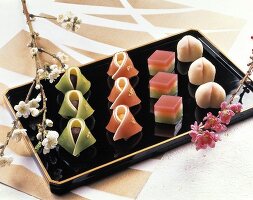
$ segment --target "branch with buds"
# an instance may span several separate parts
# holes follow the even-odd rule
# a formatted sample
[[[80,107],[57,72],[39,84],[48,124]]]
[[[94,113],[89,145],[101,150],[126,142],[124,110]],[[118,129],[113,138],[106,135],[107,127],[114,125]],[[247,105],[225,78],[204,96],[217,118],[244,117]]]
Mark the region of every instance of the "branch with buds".
[[[31,14],[28,11],[25,0],[21,0],[23,8],[23,12],[26,18],[27,24],[29,28],[31,39],[30,43],[27,45],[30,49],[30,53],[35,62],[36,72],[35,78],[33,80],[30,87],[25,99],[13,107],[16,112],[16,117],[13,122],[13,125],[11,129],[7,134],[5,142],[2,144],[0,144],[0,167],[10,165],[13,160],[11,157],[5,156],[4,152],[9,143],[10,139],[16,140],[17,142],[21,140],[22,137],[27,136],[26,129],[19,128],[20,126],[19,119],[22,118],[35,117],[42,116],[41,121],[37,124],[37,128],[38,132],[36,138],[38,139],[38,143],[35,148],[37,151],[43,148],[43,154],[49,153],[51,149],[54,149],[58,143],[59,133],[51,129],[53,126],[53,121],[47,118],[47,99],[41,80],[45,79],[52,83],[61,75],[59,74],[63,72],[69,67],[66,63],[68,60],[68,56],[61,52],[56,53],[52,53],[42,48],[37,44],[37,40],[40,35],[36,32],[35,32],[32,25],[32,21],[36,18],[44,18],[48,19],[55,20],[64,28],[71,31],[77,31],[80,27],[81,21],[78,17],[73,15],[70,11],[65,14],[61,14],[57,17],[47,17]],[[54,60],[56,60],[59,65],[54,63],[50,64],[46,62],[43,63],[40,57],[40,54],[46,54],[50,56]],[[30,98],[34,90],[37,92],[36,98]]]

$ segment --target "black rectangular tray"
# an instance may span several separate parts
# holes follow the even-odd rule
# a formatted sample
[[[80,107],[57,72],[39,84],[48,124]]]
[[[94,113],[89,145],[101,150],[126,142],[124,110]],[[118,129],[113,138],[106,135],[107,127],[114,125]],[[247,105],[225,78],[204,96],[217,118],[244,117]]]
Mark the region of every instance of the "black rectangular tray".
[[[192,35],[202,42],[204,49],[203,56],[212,62],[216,67],[216,74],[215,81],[222,85],[226,91],[228,96],[238,85],[240,80],[244,74],[225,56],[199,32],[195,30],[190,30],[134,49],[128,50],[128,53],[139,73],[138,77],[133,80],[137,94],[142,101],[138,111],[134,109],[133,113],[137,122],[143,127],[142,133],[138,134],[126,141],[113,142],[111,134],[107,133],[105,128],[111,116],[107,98],[110,92],[113,83],[107,76],[107,72],[112,56],[89,64],[81,67],[81,71],[91,83],[91,92],[88,101],[95,110],[94,118],[86,123],[95,125],[91,131],[97,141],[94,145],[83,152],[80,156],[76,158],[66,152],[60,147],[52,151],[49,155],[37,154],[33,148],[37,144],[36,137],[36,119],[31,117],[27,120],[21,119],[21,124],[28,131],[27,143],[34,153],[40,167],[53,193],[62,193],[74,188],[92,181],[138,162],[191,141],[188,133],[190,126],[195,120],[200,121],[208,110],[204,110],[197,107],[193,97],[194,89],[189,83],[186,68],[176,60],[175,66],[175,71],[178,75],[178,96],[183,96],[183,116],[182,123],[175,126],[169,125],[159,125],[155,123],[152,109],[153,101],[149,97],[149,89],[148,85],[150,77],[148,72],[147,59],[156,49],[175,51],[178,42],[184,35]],[[54,84],[49,84],[48,81],[43,81],[43,83],[47,97],[48,112],[47,117],[55,122],[53,129],[61,133],[66,124],[66,120],[62,119],[58,112],[60,106],[61,94],[55,89]],[[252,116],[253,112],[252,103],[252,98],[253,84],[250,80],[237,97],[243,102],[244,111],[233,118],[232,123],[240,121]],[[13,108],[20,100],[24,100],[31,83],[8,90],[6,94],[6,100],[13,114]]]

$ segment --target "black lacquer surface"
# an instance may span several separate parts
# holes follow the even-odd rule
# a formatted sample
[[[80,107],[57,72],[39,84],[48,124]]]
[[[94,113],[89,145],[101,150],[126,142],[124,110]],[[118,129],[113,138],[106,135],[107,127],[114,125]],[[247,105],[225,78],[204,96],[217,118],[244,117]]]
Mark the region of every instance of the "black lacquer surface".
[[[64,149],[60,147],[45,156],[41,153],[38,154],[48,174],[53,181],[48,180],[52,191],[57,193],[66,192],[67,190],[78,186],[102,176],[113,172],[134,163],[188,142],[190,141],[189,135],[185,134],[172,140],[167,140],[189,131],[190,126],[195,120],[200,121],[209,110],[204,110],[197,107],[193,97],[197,86],[190,85],[188,81],[187,70],[190,63],[181,63],[176,60],[176,65],[174,73],[178,73],[178,96],[183,96],[183,118],[181,122],[175,126],[171,125],[163,125],[154,123],[153,106],[155,101],[149,98],[149,89],[148,84],[150,77],[148,72],[147,59],[156,49],[165,50],[176,51],[177,42],[185,35],[189,34],[199,39],[202,43],[204,47],[204,56],[216,66],[216,74],[215,81],[222,85],[226,91],[228,95],[236,88],[240,80],[243,75],[241,71],[235,66],[218,50],[197,31],[189,31],[128,51],[128,53],[139,73],[138,77],[133,78],[130,80],[137,94],[141,100],[141,105],[131,108],[136,120],[143,128],[142,132],[134,136],[127,141],[122,140],[115,142],[112,139],[112,134],[107,132],[105,128],[110,118],[112,112],[109,108],[109,104],[107,98],[110,92],[113,82],[106,74],[112,58],[107,58],[103,60],[81,67],[81,71],[91,83],[91,90],[87,96],[89,104],[95,109],[95,114],[86,121],[97,142],[86,150],[77,158],[67,153]],[[48,118],[54,121],[54,129],[60,133],[66,125],[67,120],[62,118],[58,113],[63,95],[55,89],[54,84],[50,84],[46,81],[42,81],[48,98]],[[245,111],[235,117],[233,122],[242,120],[252,115],[252,92],[253,84],[251,83],[247,86],[249,93],[241,91],[242,101]],[[6,95],[12,107],[25,98],[29,85],[25,85],[18,88],[12,89]],[[21,120],[23,127],[27,129],[30,140],[35,147],[36,143],[36,132],[35,128],[37,119],[29,118],[29,120]],[[150,147],[159,143],[160,144],[151,148]],[[218,110],[210,110],[215,113]],[[108,166],[100,166],[106,164]]]

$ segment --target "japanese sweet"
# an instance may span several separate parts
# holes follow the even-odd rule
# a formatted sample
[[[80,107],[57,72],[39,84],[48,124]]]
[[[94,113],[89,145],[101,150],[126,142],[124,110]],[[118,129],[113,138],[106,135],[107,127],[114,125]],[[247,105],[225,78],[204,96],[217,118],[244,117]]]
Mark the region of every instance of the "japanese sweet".
[[[130,58],[127,53],[128,52],[121,51],[123,52],[117,52],[113,57],[113,59],[109,67],[109,69],[107,73],[110,76],[115,80],[120,77],[125,77],[130,79],[132,77],[136,76],[138,73],[138,71],[134,66]]]
[[[203,46],[201,42],[199,40],[192,36],[188,35],[186,35],[178,42],[177,47],[177,57],[179,61],[184,62],[192,62],[197,59],[201,57],[203,53]]]
[[[72,117],[81,118],[85,120],[87,118],[92,115],[94,111],[87,101],[85,99],[80,91],[76,90],[71,90],[66,93],[62,104],[58,113],[63,117],[65,118]]]
[[[197,105],[201,108],[219,108],[221,104],[225,99],[226,97],[226,93],[222,86],[221,86],[217,83],[213,82],[209,82],[202,85],[200,85],[196,91],[195,96]]]
[[[190,66],[188,73],[189,81],[190,83],[196,85],[200,85],[209,82],[213,82],[215,77],[216,71],[215,67],[210,61],[203,57],[201,57],[194,61]]]
[[[120,77],[115,81],[114,86],[111,91],[110,96],[109,94],[108,99],[112,104],[110,108],[110,109],[114,109],[119,105],[125,105],[129,107],[131,107],[140,104],[141,100],[139,99],[130,83],[128,78],[124,77]]]
[[[160,50],[156,50],[148,59],[148,66],[150,75],[155,75],[156,73],[160,71],[165,72],[171,72],[174,70],[175,64],[175,52],[169,51]]]
[[[95,139],[86,125],[84,120],[80,118],[73,118],[68,121],[68,123],[66,127],[63,131],[58,140],[59,145],[65,149],[67,151],[74,156],[78,156],[82,151],[86,149],[92,145],[96,142],[96,139]]]
[[[162,95],[176,95],[178,90],[178,86],[177,81],[178,81],[177,74],[168,73],[164,72],[158,72],[149,82],[150,93],[150,97],[153,98],[158,98]]]
[[[82,74],[79,68],[77,67],[69,67],[56,85],[55,87],[60,91],[65,94],[67,92],[71,90],[78,90],[83,94],[85,94],[90,88],[91,84]]]
[[[162,95],[159,99],[155,104],[154,106],[155,122],[169,124],[177,124],[182,117],[183,115],[183,110],[182,97],[174,96]]]
[[[110,132],[115,134],[114,135],[113,140],[116,141],[120,139],[124,139],[126,140],[132,136],[138,133],[142,130],[142,127],[137,123],[135,119],[131,113],[129,109],[126,105],[118,105],[113,111],[113,113],[107,126],[106,125],[106,129]]]

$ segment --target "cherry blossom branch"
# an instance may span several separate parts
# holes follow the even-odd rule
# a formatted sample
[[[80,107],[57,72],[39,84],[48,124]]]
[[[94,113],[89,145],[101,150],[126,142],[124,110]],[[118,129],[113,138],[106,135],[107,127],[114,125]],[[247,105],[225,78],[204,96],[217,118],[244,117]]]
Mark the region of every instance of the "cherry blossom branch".
[[[17,127],[18,123],[18,120],[14,120],[13,123],[13,127],[12,128],[7,134],[5,142],[1,147],[0,150],[0,156],[4,156],[4,153],[5,149],[8,145],[13,132]]]
[[[13,125],[11,129],[7,134],[4,144],[0,144],[0,167],[8,165],[12,162],[12,158],[4,156],[4,152],[9,143],[11,138],[15,139],[20,142],[22,136],[27,135],[26,129],[18,129],[19,119],[20,117],[28,118],[31,114],[33,118],[42,115],[41,121],[37,124],[38,132],[36,136],[38,140],[38,143],[34,149],[39,150],[43,145],[43,153],[45,154],[49,153],[51,149],[55,148],[58,142],[58,132],[51,130],[46,129],[53,126],[53,122],[46,117],[47,113],[47,98],[41,80],[46,78],[51,83],[55,81],[59,76],[60,73],[65,71],[68,66],[64,63],[69,59],[64,53],[60,52],[54,54],[40,47],[37,43],[38,33],[34,31],[33,27],[32,22],[36,18],[43,18],[52,20],[56,20],[62,27],[68,30],[76,31],[80,28],[81,20],[70,12],[65,13],[67,14],[62,14],[57,17],[47,17],[31,14],[28,11],[26,3],[26,0],[21,0],[22,4],[23,10],[29,30],[31,38],[31,40],[27,47],[31,48],[30,52],[35,62],[36,74],[29,89],[24,101],[20,101],[17,105],[14,106],[14,110],[16,110],[16,117],[13,121]],[[40,58],[40,53],[44,53],[55,59],[59,62],[61,66],[54,64],[49,65],[42,62]],[[35,89],[39,92],[36,98],[31,99],[34,89]]]
[[[3,143],[0,147],[0,155],[1,157],[4,156],[4,152],[9,143],[10,140],[13,135],[13,132],[18,128],[18,124],[19,120],[17,117],[15,120],[14,118],[12,125],[13,123],[13,125],[10,131],[7,133],[6,138],[4,144]],[[28,102],[31,95],[32,91],[33,90],[35,86],[36,80],[34,79],[29,89],[28,93],[26,97],[25,102]]]
[[[64,62],[67,61],[67,58],[64,57],[64,55],[62,56],[61,54],[60,56],[59,53],[62,53],[60,52],[57,54],[59,55],[55,54],[51,53],[48,51],[46,51],[46,50],[42,48],[38,48],[38,51],[46,54],[54,58],[55,59],[61,64],[62,68],[65,68],[65,66]]]
[[[36,75],[35,79],[37,86],[39,83],[40,88],[40,92],[41,94],[43,107],[42,108],[43,116],[46,115],[46,98],[43,86],[42,85],[38,76],[38,70],[40,69],[41,65],[41,61],[38,54],[36,53],[34,53],[33,56],[35,61],[36,69]],[[31,17],[28,11],[26,4],[26,0],[21,0],[23,8],[24,15],[26,16],[26,20],[29,28],[30,34],[31,32],[31,36],[32,42],[31,40],[32,46],[33,48],[37,48],[38,50],[38,47],[36,39],[38,35],[34,30],[32,25],[31,18]],[[28,94],[31,93],[34,87],[34,82],[32,83],[33,87],[31,87],[28,93]],[[27,103],[29,99],[29,97],[24,101]],[[44,139],[43,135],[42,138],[43,139]]]
[[[74,14],[70,12],[66,12],[68,13],[58,15],[57,19],[56,17],[53,17],[43,16],[39,15],[29,14],[29,16],[31,20],[35,20],[37,18],[41,18],[50,20],[54,20],[64,28],[68,30],[75,31],[77,31],[80,27],[80,25],[82,22],[78,17],[73,15]]]

